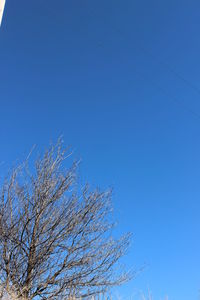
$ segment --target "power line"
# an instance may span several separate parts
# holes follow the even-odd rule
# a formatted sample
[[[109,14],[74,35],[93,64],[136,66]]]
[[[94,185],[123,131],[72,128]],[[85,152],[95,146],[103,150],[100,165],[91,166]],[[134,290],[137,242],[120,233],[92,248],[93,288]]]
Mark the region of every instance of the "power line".
[[[170,101],[171,99],[171,102],[175,103],[180,106],[182,107],[182,109],[190,113],[194,116],[200,120],[200,114],[197,112],[193,110],[188,106],[183,103],[184,102],[179,99],[179,98],[174,95],[172,95],[169,93],[162,87],[156,83],[152,80],[151,81],[148,77],[148,81],[164,94]]]
[[[158,89],[169,99],[170,97],[171,101],[171,102],[175,103],[180,106],[185,110],[197,118],[200,119],[200,113],[197,112],[193,110],[188,106],[183,103],[183,101],[180,101],[177,96],[171,95],[164,89],[156,83],[151,80],[148,79],[149,81],[150,82]],[[169,71],[169,72],[173,74],[182,81],[195,91],[197,93],[200,95],[200,90],[197,86],[193,84],[172,68],[165,62],[163,61],[156,62],[159,64]],[[143,47],[137,45],[137,48],[150,56],[155,60],[153,61],[157,60],[154,55],[153,55]],[[119,28],[112,26],[113,30],[114,30],[119,33],[124,39],[124,33]],[[141,75],[144,76],[144,74],[140,72]]]
[[[166,61],[162,60],[161,61],[157,59],[158,58],[145,48],[144,47],[140,47],[140,51],[141,50],[148,55],[155,61],[165,69],[174,75],[179,79],[182,81],[197,93],[200,95],[200,88],[199,88],[195,85],[192,83],[181,74],[173,69]]]

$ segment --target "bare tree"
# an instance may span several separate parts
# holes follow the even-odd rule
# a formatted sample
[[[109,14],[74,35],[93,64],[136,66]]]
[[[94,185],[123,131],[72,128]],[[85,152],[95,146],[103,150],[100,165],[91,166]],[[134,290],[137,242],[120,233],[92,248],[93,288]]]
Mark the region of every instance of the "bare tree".
[[[60,143],[49,148],[42,158],[37,159],[32,169],[28,168],[27,163],[16,169],[12,173],[2,186],[0,204],[0,281],[6,291],[14,290],[18,297],[23,297],[27,299],[39,298],[46,299],[65,299],[69,297],[86,297],[104,292],[110,287],[120,284],[128,279],[129,274],[117,269],[118,261],[124,254],[129,244],[130,238],[129,234],[123,236],[119,239],[112,239],[112,229],[114,225],[111,221],[111,191],[90,190],[88,186],[78,189],[77,180],[77,164],[75,163],[69,168],[65,169],[65,161],[67,154]]]

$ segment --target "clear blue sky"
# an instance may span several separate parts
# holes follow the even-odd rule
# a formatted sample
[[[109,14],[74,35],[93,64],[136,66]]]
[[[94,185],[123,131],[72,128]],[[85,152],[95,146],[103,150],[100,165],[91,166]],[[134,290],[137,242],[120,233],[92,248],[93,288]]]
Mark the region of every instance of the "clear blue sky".
[[[131,267],[147,266],[139,276],[120,290],[120,294],[126,296],[136,294],[150,286],[156,300],[168,293],[170,300],[199,300],[200,280],[200,87],[200,1],[163,1],[81,0],[33,1],[21,0],[15,1],[7,0],[5,13],[0,33],[0,146],[1,173],[17,159],[23,159],[35,143],[41,149],[52,140],[63,134],[66,144],[72,144],[77,156],[82,158],[81,177],[94,185],[114,187],[114,198],[115,214],[120,224],[118,232],[130,231],[134,233],[133,244],[126,259],[127,264]]]

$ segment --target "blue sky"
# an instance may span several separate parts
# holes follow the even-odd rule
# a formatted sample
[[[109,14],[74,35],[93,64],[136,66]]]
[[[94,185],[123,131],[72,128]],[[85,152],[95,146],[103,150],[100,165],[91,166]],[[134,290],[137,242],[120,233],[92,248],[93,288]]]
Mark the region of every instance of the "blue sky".
[[[7,0],[5,13],[0,33],[0,105],[1,173],[18,160],[24,159],[34,143],[38,145],[38,151],[51,141],[55,141],[62,133],[66,144],[70,144],[75,150],[76,157],[81,157],[82,161],[80,172],[81,179],[102,187],[114,186],[113,199],[116,217],[119,223],[118,232],[133,231],[133,243],[125,260],[129,267],[138,268],[146,264],[146,268],[136,278],[118,291],[122,297],[136,295],[142,290],[151,289],[156,300],[167,294],[171,300],[199,299],[200,281],[200,183],[200,37],[200,1],[168,1],[76,0],[38,1],[11,1]]]

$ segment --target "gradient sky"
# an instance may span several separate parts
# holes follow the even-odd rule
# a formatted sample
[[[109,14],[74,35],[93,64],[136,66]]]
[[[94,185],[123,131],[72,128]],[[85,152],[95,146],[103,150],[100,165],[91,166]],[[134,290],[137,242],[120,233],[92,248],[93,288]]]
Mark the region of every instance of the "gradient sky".
[[[144,269],[136,278],[118,291],[122,297],[135,295],[136,300],[140,291],[150,288],[157,300],[168,294],[170,300],[199,300],[200,280],[200,86],[200,1],[101,0],[41,0],[19,0],[15,1],[7,0],[3,22],[0,31],[0,171],[2,175],[16,161],[24,158],[35,143],[41,149],[51,141],[55,141],[62,133],[66,144],[70,144],[75,150],[75,156],[82,159],[80,171],[81,180],[90,182],[94,186],[114,186],[113,199],[116,217],[119,223],[118,232],[133,231],[133,243],[125,260],[128,266],[136,269],[146,265]]]

